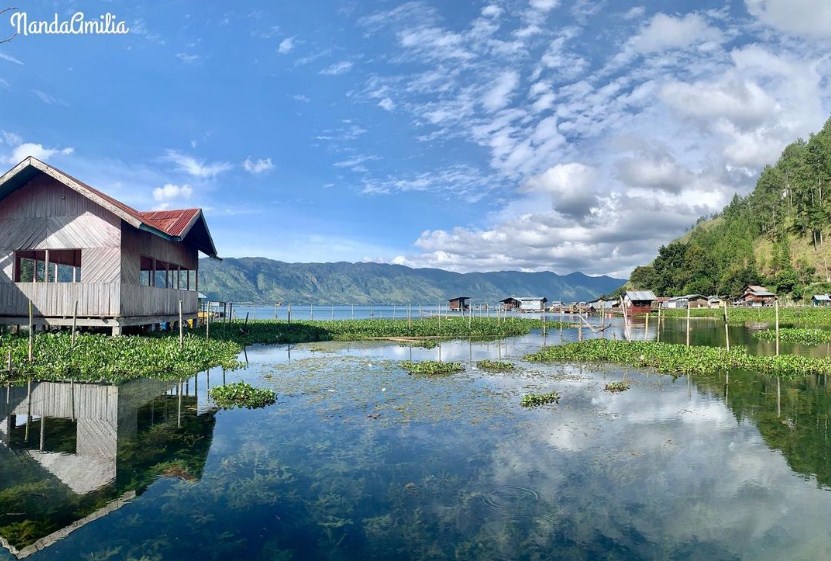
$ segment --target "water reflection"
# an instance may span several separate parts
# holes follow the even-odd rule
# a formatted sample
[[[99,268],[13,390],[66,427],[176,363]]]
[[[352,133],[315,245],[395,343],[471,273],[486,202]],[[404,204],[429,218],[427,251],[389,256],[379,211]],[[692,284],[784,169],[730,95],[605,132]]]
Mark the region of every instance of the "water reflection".
[[[825,377],[785,381],[744,373],[689,379],[599,365],[544,365],[524,363],[520,357],[542,346],[580,337],[574,329],[489,342],[449,341],[431,349],[385,343],[326,343],[248,348],[248,369],[227,373],[227,382],[242,380],[278,391],[278,403],[265,409],[212,412],[204,396],[209,384],[226,381],[218,372],[190,380],[180,395],[155,385],[119,388],[116,417],[95,430],[106,434],[96,446],[80,446],[79,411],[59,421],[15,394],[5,411],[7,434],[0,456],[0,535],[9,528],[9,513],[45,510],[43,495],[78,504],[78,493],[35,458],[47,454],[79,455],[79,450],[116,450],[115,479],[88,493],[97,509],[133,488],[140,496],[37,554],[44,559],[403,559],[499,559],[742,560],[821,559],[831,548],[831,532],[825,522],[831,515],[828,421],[831,402]],[[465,373],[437,378],[407,375],[398,361],[436,359],[466,362]],[[562,396],[559,404],[530,410],[518,407],[522,394],[554,390]],[[498,375],[475,368],[482,358],[511,360],[518,368]],[[625,377],[632,389],[617,395],[604,391],[605,383]],[[33,520],[59,528],[68,525],[51,512]],[[47,416],[42,440],[37,416]],[[10,488],[19,502],[2,502]],[[605,335],[621,337],[624,332],[611,330]],[[109,404],[112,394],[95,399]]]
[[[213,414],[196,417],[196,395],[186,395],[183,384],[146,380],[138,380],[119,385],[44,382],[0,387],[0,543],[19,558],[28,556],[93,520],[118,508],[145,488],[158,475],[165,474],[188,478],[199,477],[213,429]],[[192,446],[203,438],[206,442]]]

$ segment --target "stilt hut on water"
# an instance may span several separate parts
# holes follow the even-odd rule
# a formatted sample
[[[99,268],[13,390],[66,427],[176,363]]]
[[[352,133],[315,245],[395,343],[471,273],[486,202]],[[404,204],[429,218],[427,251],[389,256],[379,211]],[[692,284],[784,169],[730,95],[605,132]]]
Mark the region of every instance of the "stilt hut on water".
[[[141,212],[30,156],[0,177],[0,324],[22,325],[28,322],[30,301],[34,325],[64,326],[71,325],[109,327],[116,336],[126,326],[149,325],[179,321],[179,300],[185,320],[196,318],[198,310],[198,252],[217,258],[217,252],[201,209],[172,210]]]
[[[655,294],[651,291],[626,291],[622,298],[622,305],[626,316],[649,314],[653,303],[656,299]]]
[[[466,311],[470,309],[469,303],[470,297],[460,296],[449,300],[449,309],[452,311]]]

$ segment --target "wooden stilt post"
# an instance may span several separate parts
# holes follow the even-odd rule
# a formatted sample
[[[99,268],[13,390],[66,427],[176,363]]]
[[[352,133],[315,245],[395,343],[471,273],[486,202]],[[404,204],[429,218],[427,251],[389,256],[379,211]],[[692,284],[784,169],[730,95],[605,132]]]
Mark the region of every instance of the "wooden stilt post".
[[[232,322],[233,320],[233,302],[229,303],[229,322]]]
[[[183,350],[184,342],[183,312],[183,301],[180,299],[178,302],[179,329],[179,338],[180,350]]]
[[[76,332],[77,323],[78,303],[77,299],[74,303],[73,321],[72,325],[71,340],[71,345],[73,348],[75,344]]]
[[[29,300],[28,305],[28,326],[29,330],[28,349],[28,359],[31,363],[33,359],[34,329],[33,328],[33,306],[31,300]]]
[[[291,303],[288,304],[287,316],[287,320],[288,324],[291,324]]]

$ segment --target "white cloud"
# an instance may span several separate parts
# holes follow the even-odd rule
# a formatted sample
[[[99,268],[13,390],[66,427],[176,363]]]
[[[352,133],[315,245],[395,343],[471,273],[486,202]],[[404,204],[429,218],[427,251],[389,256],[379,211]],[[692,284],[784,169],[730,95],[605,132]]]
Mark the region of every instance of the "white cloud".
[[[18,59],[10,55],[4,53],[0,53],[0,60],[5,60],[12,63],[20,65],[23,65],[24,63]]]
[[[511,95],[519,84],[519,74],[515,71],[506,71],[500,74],[492,88],[483,96],[482,102],[486,109],[493,111],[503,108],[509,103]]]
[[[199,55],[181,52],[176,54],[176,57],[181,61],[186,64],[193,64],[201,60],[201,56]]]
[[[351,70],[354,64],[350,61],[339,61],[341,62],[334,63],[326,68],[320,71],[320,74],[325,75],[330,75],[332,76],[345,74]]]
[[[555,8],[559,5],[559,0],[530,0],[529,5],[534,9],[543,12],[547,12]]]
[[[554,207],[557,212],[563,215],[579,219],[588,215],[599,202],[595,193],[597,174],[595,169],[580,163],[568,163],[553,166],[540,175],[532,178],[528,181],[525,188],[531,192],[544,193],[552,196]]]
[[[164,186],[155,188],[153,191],[153,199],[158,202],[167,202],[178,199],[189,199],[193,193],[193,188],[187,184],[182,185],[166,184]]]
[[[826,39],[831,38],[831,3],[824,0],[745,0],[745,4],[750,14],[756,17],[765,24],[782,31],[810,38],[819,38]]]
[[[46,93],[42,91],[37,89],[31,90],[34,95],[44,103],[49,105],[53,105],[68,106],[68,103],[62,99]]]
[[[650,20],[637,36],[633,37],[630,41],[630,45],[633,50],[640,53],[650,53],[663,51],[669,49],[680,49],[708,41],[718,40],[722,35],[720,31],[709,26],[702,16],[697,14],[688,14],[681,18],[659,13]]]
[[[47,148],[38,143],[22,142],[22,139],[16,135],[10,135],[6,138],[7,142],[10,140],[17,142],[13,142],[11,151],[4,159],[7,164],[16,165],[27,157],[31,156],[42,161],[47,162],[53,155],[69,155],[73,153],[74,149],[70,147],[60,149],[56,148]]]
[[[165,159],[175,164],[178,170],[197,178],[204,179],[212,178],[221,173],[228,171],[233,167],[230,163],[222,162],[208,163],[180,153],[174,150],[167,150]]]
[[[272,170],[274,166],[270,158],[253,160],[249,156],[242,164],[244,170],[253,174],[260,174]]]
[[[388,97],[387,97],[383,99],[378,103],[378,106],[386,110],[387,111],[393,111],[395,108],[395,103]]]
[[[294,41],[294,37],[290,37],[282,40],[279,45],[277,51],[281,54],[286,54],[292,51],[295,45]]]

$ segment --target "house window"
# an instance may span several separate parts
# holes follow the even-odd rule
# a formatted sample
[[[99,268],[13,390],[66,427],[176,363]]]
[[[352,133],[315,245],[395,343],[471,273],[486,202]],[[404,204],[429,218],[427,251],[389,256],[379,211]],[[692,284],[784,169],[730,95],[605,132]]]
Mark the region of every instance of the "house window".
[[[165,261],[156,260],[154,280],[154,286],[160,288],[168,288],[168,271],[167,269],[168,265]]]
[[[66,250],[24,250],[15,252],[15,282],[81,282],[81,249],[68,249]]]
[[[140,256],[140,286],[153,286],[154,274],[154,261],[151,257]]]

